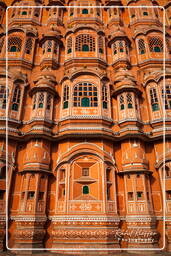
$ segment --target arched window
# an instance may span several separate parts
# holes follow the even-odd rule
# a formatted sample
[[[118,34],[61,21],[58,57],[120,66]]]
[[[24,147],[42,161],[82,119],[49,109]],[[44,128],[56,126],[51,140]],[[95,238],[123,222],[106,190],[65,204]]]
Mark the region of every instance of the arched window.
[[[0,86],[0,108],[2,109],[6,109],[6,101],[7,97],[6,88],[5,86]]]
[[[82,14],[88,14],[88,9],[83,9],[82,12]]]
[[[19,52],[21,51],[22,41],[19,37],[10,37],[8,40],[8,52]]]
[[[33,98],[33,109],[37,108],[36,107],[37,95],[36,93]]]
[[[139,55],[140,54],[145,54],[146,50],[145,49],[145,43],[143,39],[139,39],[138,42]]]
[[[69,37],[67,40],[67,52],[69,55],[72,51],[72,37]]]
[[[22,11],[21,15],[27,15],[27,11]]]
[[[38,104],[38,108],[43,108],[44,106],[44,94],[42,93],[39,94]]]
[[[166,87],[165,92],[162,87],[162,97],[165,101],[165,109],[168,110],[166,109],[171,109],[171,85],[166,85],[166,86],[165,89]]]
[[[117,54],[117,50],[116,43],[113,43],[113,52],[115,56]]]
[[[132,97],[132,96],[129,92],[127,95],[127,104],[128,108],[133,108]]]
[[[25,48],[26,54],[30,54],[32,50],[33,43],[33,39],[32,38],[28,38],[26,42],[26,47]]]
[[[124,103],[124,98],[122,94],[119,99],[120,103],[120,110],[123,110],[125,108]]]
[[[64,109],[68,108],[69,96],[69,86],[66,85],[64,88],[63,97],[63,107]]]
[[[119,43],[119,50],[120,52],[124,52],[124,48],[123,43],[121,40]]]
[[[76,38],[76,42],[75,49],[77,51],[91,51],[89,52],[95,51],[95,38],[90,35],[86,34],[80,34],[82,35],[78,35]]]
[[[157,37],[153,37],[149,39],[149,47],[151,52],[163,52],[163,43],[161,39]]]
[[[152,111],[156,111],[159,110],[159,106],[157,92],[156,88],[151,88],[150,91],[150,97],[151,101]]]
[[[52,41],[48,40],[47,43],[47,52],[51,52],[52,50]]]
[[[85,185],[84,187],[83,185],[83,194],[89,194],[89,186]]]
[[[21,98],[21,91],[19,87],[20,86],[16,86],[16,88],[15,88],[12,100],[12,110],[17,111],[18,111]]]
[[[49,93],[47,96],[47,101],[46,106],[47,110],[50,110],[51,108],[51,99],[52,97]]]
[[[77,84],[74,88],[74,92],[73,105],[76,107],[97,107],[98,105],[98,100],[97,87],[92,84],[87,82]]]
[[[6,177],[6,167],[5,166],[1,168],[0,171],[0,179],[5,179]]]
[[[99,45],[98,44],[99,48],[99,53],[104,53],[103,39],[103,38],[104,37],[100,36],[98,41]]]
[[[106,85],[103,85],[102,90],[102,105],[104,109],[107,109],[107,101],[108,103],[107,94],[107,89]]]

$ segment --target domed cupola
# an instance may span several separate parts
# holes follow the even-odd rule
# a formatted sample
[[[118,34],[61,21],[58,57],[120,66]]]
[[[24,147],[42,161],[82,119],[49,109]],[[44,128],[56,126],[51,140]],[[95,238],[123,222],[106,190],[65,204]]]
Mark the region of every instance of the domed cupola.
[[[50,121],[52,120],[53,108],[53,104],[55,95],[57,95],[55,88],[56,83],[56,79],[55,76],[49,74],[49,72],[44,72],[38,78],[35,82],[35,86],[31,88],[30,94],[32,97],[33,101],[32,106],[31,119],[49,120]]]
[[[50,157],[48,150],[46,149],[40,144],[36,142],[35,143],[34,145],[30,144],[27,146],[27,150],[24,156],[24,171],[49,171]]]
[[[116,69],[119,64],[119,68],[121,65],[124,66],[129,67],[130,65],[129,49],[130,49],[131,42],[125,33],[125,31],[121,28],[118,27],[116,30],[110,30],[109,28],[108,37],[108,44],[110,48],[111,46],[112,52],[112,64]]]

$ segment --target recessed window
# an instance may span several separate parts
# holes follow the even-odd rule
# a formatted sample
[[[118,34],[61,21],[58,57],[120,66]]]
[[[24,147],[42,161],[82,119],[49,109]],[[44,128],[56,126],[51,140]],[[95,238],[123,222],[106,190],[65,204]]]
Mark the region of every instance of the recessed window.
[[[111,185],[109,184],[107,184],[107,200],[111,200],[111,192],[110,194],[111,187],[110,189]]]
[[[82,176],[89,176],[89,168],[83,168],[82,171]]]
[[[84,187],[83,185],[83,194],[89,194],[89,186],[85,185]]]
[[[128,192],[128,201],[132,201],[133,199],[133,192]]]
[[[44,106],[44,95],[45,94],[41,93],[39,94],[38,107],[39,108],[43,108]]]
[[[139,53],[142,55],[143,54],[145,54],[145,43],[143,39],[139,39],[138,42]]]
[[[132,96],[129,92],[127,95],[127,101],[128,107],[129,109],[133,108],[132,100]]]
[[[51,102],[52,96],[49,94],[48,93],[46,106],[47,110],[50,110],[51,108]]]
[[[68,50],[68,54],[72,52],[72,49],[70,47]]]
[[[0,200],[4,200],[5,198],[5,190],[0,190]]]
[[[43,200],[44,194],[44,192],[39,192],[38,199],[39,200]]]
[[[6,109],[6,105],[7,97],[6,87],[4,86],[0,86],[0,108],[2,109]]]
[[[148,12],[143,12],[144,17],[145,16],[148,16]]]
[[[69,94],[69,88],[66,84],[66,86],[64,86],[63,101],[63,108],[66,109],[68,108]]]
[[[102,106],[103,104],[103,109],[107,109],[107,101],[108,103],[107,94],[107,89],[106,85],[103,85],[102,90],[102,104],[103,102]]]
[[[166,191],[166,198],[167,200],[171,200],[171,190],[167,190],[169,191]]]
[[[14,91],[12,102],[13,102],[12,106],[12,110],[17,111],[18,111],[20,102],[21,95],[21,91],[19,87],[17,86]]]
[[[35,195],[35,192],[33,191],[29,191],[28,194],[28,199],[33,199]]]
[[[27,15],[27,13],[28,12],[24,11],[23,10],[22,15]]]
[[[152,111],[156,111],[159,110],[159,109],[158,99],[157,92],[156,88],[151,88],[150,91],[150,97],[151,101]]]
[[[133,14],[132,13],[131,18],[135,18],[135,14]]]
[[[5,179],[6,177],[6,167],[2,167],[0,170],[0,179]]]
[[[171,109],[171,85],[167,85],[166,84],[165,89],[164,91],[162,87],[162,91],[161,89],[162,93],[162,97],[164,101],[165,99],[165,109],[168,110],[166,109]]]
[[[137,192],[137,200],[142,200],[143,196],[143,192]]]
[[[88,14],[88,9],[83,9],[82,12],[82,14]]]
[[[120,110],[124,110],[125,106],[124,105],[124,98],[122,94],[119,99],[120,103]]]

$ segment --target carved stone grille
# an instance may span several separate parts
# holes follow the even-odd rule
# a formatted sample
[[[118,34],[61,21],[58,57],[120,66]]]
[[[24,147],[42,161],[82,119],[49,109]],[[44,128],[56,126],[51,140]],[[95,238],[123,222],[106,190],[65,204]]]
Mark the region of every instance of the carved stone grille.
[[[138,42],[138,46],[139,52],[140,54],[144,54],[146,52],[145,47],[145,43],[143,39],[139,39]]]
[[[4,43],[4,38],[1,38],[0,41],[0,52],[1,54],[2,50]]]
[[[92,36],[87,34],[84,34],[80,35],[76,37],[76,41],[75,50],[78,51],[82,51],[84,50],[84,46],[86,45],[88,50],[86,51],[95,51],[95,38]]]
[[[6,109],[6,103],[7,95],[5,86],[0,85],[0,108],[2,109]]]
[[[104,47],[103,42],[103,38],[104,37],[100,36],[98,41],[99,45],[98,44],[99,48],[99,53],[104,53]]]
[[[22,44],[22,40],[18,37],[10,37],[8,40],[8,51],[11,52],[20,52],[21,50]]]
[[[163,52],[163,43],[161,39],[157,37],[151,37],[153,38],[149,38],[149,47],[151,52]]]
[[[69,87],[66,85],[64,88],[63,101],[63,108],[68,108],[69,94]]]
[[[107,90],[106,85],[103,85],[102,90],[102,96],[103,108],[107,109]]]
[[[49,111],[51,108],[51,100],[52,96],[49,94],[48,93],[47,99],[47,103],[46,107]]]
[[[43,108],[44,104],[44,94],[42,93],[40,93],[38,103],[38,108]]]
[[[150,96],[151,102],[152,110],[155,111],[159,109],[158,100],[157,92],[156,88],[151,88],[150,91]]]
[[[162,97],[165,101],[165,109],[171,109],[171,85],[166,85],[165,94],[164,96],[164,90],[162,87]]]
[[[91,84],[91,83],[83,82],[85,83],[80,83],[75,86],[74,88],[74,92],[73,105],[77,107],[97,107],[98,105],[98,100],[97,95],[98,97],[97,91],[97,87]]]
[[[12,110],[18,111],[19,105],[20,104],[21,92],[20,88],[17,86],[14,91],[12,102],[13,103],[12,106]]]
[[[33,45],[33,38],[28,38],[26,42],[26,53],[29,54],[31,53]]]
[[[67,41],[67,52],[68,54],[72,52],[72,37],[69,37]]]
[[[119,99],[120,103],[120,109],[123,110],[124,108],[124,98],[122,94]]]

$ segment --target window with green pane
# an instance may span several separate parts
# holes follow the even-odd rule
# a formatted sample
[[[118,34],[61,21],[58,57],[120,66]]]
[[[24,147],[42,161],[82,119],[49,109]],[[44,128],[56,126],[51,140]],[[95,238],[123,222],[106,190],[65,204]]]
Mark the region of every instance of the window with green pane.
[[[82,51],[87,52],[89,51],[89,46],[85,44],[82,46]]]
[[[83,185],[83,194],[89,194],[89,186],[85,185],[84,187]]]
[[[88,14],[88,9],[83,9],[82,12],[82,14]]]
[[[98,105],[98,96],[97,87],[90,83],[86,82],[82,82],[76,85],[75,84],[73,95],[73,106],[78,107],[97,107]]]

